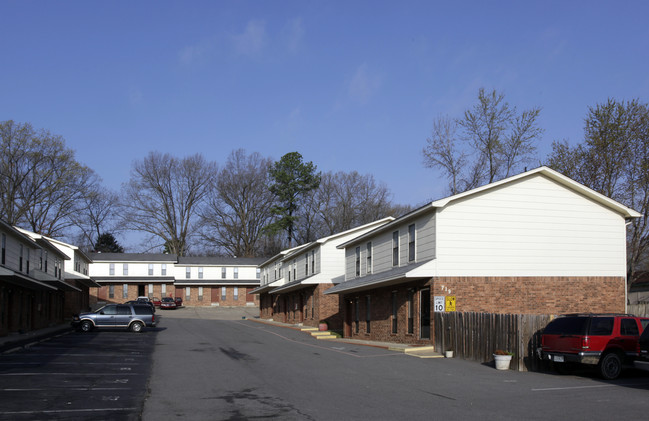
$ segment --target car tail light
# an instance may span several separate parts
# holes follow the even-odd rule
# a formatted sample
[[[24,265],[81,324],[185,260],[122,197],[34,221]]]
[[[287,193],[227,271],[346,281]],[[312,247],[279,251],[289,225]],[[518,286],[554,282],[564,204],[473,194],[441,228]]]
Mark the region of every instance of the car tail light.
[[[582,339],[582,346],[581,344],[582,349],[589,349],[590,347],[590,341],[588,336],[584,336]]]
[[[155,322],[155,314],[152,314],[152,322]]]

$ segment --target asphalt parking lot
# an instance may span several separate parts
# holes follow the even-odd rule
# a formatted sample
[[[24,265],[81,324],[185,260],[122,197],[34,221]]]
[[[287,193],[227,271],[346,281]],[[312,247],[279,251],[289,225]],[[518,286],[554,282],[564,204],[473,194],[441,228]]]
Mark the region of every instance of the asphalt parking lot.
[[[86,333],[72,332],[33,345],[23,350],[0,355],[0,420],[136,420],[140,418],[147,382],[150,374],[155,337],[163,328],[155,328],[139,334],[116,330]]]

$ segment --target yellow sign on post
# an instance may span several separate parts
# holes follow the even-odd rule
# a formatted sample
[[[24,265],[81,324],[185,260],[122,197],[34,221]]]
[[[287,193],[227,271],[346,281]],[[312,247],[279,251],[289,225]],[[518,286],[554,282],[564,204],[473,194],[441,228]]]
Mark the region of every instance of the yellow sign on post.
[[[455,312],[456,310],[456,296],[446,296],[446,311],[449,312]]]

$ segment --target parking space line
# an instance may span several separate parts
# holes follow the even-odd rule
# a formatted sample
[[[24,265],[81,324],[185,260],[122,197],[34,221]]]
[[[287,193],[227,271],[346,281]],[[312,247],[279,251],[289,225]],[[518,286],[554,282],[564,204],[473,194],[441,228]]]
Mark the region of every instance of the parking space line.
[[[55,375],[76,376],[131,376],[142,375],[139,373],[128,373],[120,372],[118,373],[4,373],[0,374],[0,376],[51,376]]]
[[[0,392],[22,392],[45,391],[65,390],[82,391],[103,391],[126,390],[133,390],[132,388],[124,387],[119,388],[97,387],[53,387],[49,388],[31,388],[19,389],[15,388],[7,389],[0,389]]]
[[[16,411],[0,412],[0,415],[22,415],[45,414],[60,414],[71,413],[94,412],[104,412],[127,411],[134,411],[138,409],[138,408],[132,407],[127,408],[106,408],[86,409],[54,410],[28,411]]]
[[[644,386],[649,385],[649,383],[629,383],[625,384],[620,383],[610,384],[594,385],[584,386],[562,387],[545,388],[535,389],[530,390],[534,392],[543,391],[551,391],[572,390],[587,389],[602,388],[615,387],[620,386],[625,387]]]

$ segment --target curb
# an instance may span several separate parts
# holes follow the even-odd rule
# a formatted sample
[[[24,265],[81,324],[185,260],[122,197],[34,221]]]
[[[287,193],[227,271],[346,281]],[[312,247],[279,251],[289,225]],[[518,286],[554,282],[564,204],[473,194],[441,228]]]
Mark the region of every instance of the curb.
[[[51,328],[45,332],[35,333],[35,332],[23,334],[17,337],[6,340],[4,342],[0,342],[0,354],[6,354],[28,348],[35,344],[52,338],[58,336],[69,333],[73,330],[71,326],[62,326],[59,328]]]

